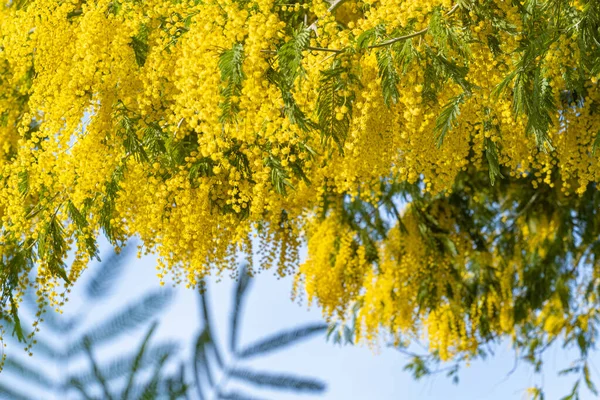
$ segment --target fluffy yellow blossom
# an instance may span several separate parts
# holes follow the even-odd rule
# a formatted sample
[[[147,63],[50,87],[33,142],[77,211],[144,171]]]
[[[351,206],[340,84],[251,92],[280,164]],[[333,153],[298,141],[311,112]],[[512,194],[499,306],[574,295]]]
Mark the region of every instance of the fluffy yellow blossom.
[[[564,261],[594,234],[595,225],[574,228],[597,201],[600,90],[597,83],[600,76],[596,2],[580,0],[557,13],[554,1],[527,2],[527,8],[517,1],[383,0],[304,0],[288,5],[273,0],[137,1],[92,0],[74,1],[30,0],[0,4],[0,256],[3,315],[14,315],[25,288],[36,287],[42,304],[60,308],[67,290],[96,254],[96,238],[103,233],[117,247],[134,235],[144,243],[140,251],[158,254],[160,281],[169,276],[189,286],[198,286],[209,273],[234,268],[237,253],[260,253],[260,268],[276,267],[281,275],[297,273],[310,299],[321,304],[328,316],[345,316],[349,303],[361,304],[356,331],[369,341],[388,333],[396,340],[422,336],[442,359],[475,354],[479,344],[498,334],[516,335],[515,326],[533,321],[554,335],[563,322],[552,314],[537,320],[563,280],[576,279],[566,271],[545,274],[539,300],[526,291],[542,263]],[[299,249],[308,243],[308,260],[299,267]],[[69,251],[74,250],[75,263],[64,264]],[[33,267],[38,271],[34,282],[26,278]],[[403,211],[398,199],[403,196],[410,205]],[[578,259],[595,263],[588,252]]]

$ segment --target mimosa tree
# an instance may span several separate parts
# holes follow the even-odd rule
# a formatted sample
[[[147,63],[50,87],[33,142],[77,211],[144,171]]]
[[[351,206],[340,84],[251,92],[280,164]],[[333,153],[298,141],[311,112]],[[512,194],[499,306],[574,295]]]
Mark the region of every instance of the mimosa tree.
[[[281,274],[297,275],[297,289],[322,306],[327,316],[346,318],[355,311],[357,337],[370,341],[393,339],[399,345],[425,334],[430,350],[441,360],[473,358],[491,340],[508,336],[535,361],[544,347],[557,338],[580,345],[582,370],[598,329],[599,182],[600,105],[600,3],[594,0],[335,0],[202,0],[92,1],[12,0],[0,7],[0,253],[3,315],[16,321],[22,293],[27,286],[36,286],[41,306],[60,307],[69,289],[96,253],[96,239],[101,232],[117,247],[132,235],[140,237],[144,251],[159,255],[159,277],[197,287],[212,271],[235,270],[235,254],[263,254],[255,269],[274,267]],[[299,247],[308,243],[308,259],[299,266]],[[65,259],[71,249],[76,259],[67,265]],[[29,281],[31,269],[37,269],[36,281]]]

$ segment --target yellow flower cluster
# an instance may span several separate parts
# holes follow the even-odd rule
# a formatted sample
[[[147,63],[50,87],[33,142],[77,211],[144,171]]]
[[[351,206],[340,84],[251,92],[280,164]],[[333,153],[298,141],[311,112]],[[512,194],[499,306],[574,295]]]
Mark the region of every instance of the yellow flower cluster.
[[[259,235],[262,268],[276,266],[281,274],[295,273],[304,236],[308,238],[309,259],[299,269],[307,293],[331,314],[344,314],[350,301],[363,301],[359,317],[363,336],[374,340],[382,327],[394,336],[426,327],[429,345],[445,359],[458,352],[473,352],[477,345],[476,329],[484,315],[491,331],[511,333],[512,277],[519,267],[500,258],[489,261],[503,285],[466,311],[447,294],[461,292],[456,276],[468,278],[472,243],[464,232],[455,232],[452,237],[465,268],[452,271],[448,253],[435,253],[424,243],[411,208],[405,212],[405,228],[392,230],[388,238],[377,243],[380,262],[375,266],[340,215],[324,211],[330,198],[344,194],[378,204],[381,180],[393,175],[398,182],[422,183],[424,193],[451,193],[457,175],[469,166],[487,169],[486,153],[494,146],[499,166],[512,177],[536,176],[533,185],[559,185],[565,194],[583,193],[591,182],[600,181],[600,164],[591,150],[600,120],[594,108],[600,101],[595,78],[585,82],[587,96],[579,107],[566,107],[551,117],[546,146],[531,133],[525,115],[515,115],[511,92],[495,90],[518,63],[522,37],[499,29],[496,20],[459,7],[450,0],[347,0],[335,11],[326,0],[309,0],[289,4],[268,0],[142,1],[88,0],[30,0],[20,9],[13,3],[0,5],[0,259],[6,264],[20,253],[34,250],[40,256],[36,283],[26,281],[27,270],[16,271],[20,283],[14,299],[29,285],[37,286],[40,298],[59,308],[64,299],[58,267],[72,247],[75,251],[75,264],[65,272],[69,281],[75,281],[93,255],[93,242],[103,229],[115,245],[138,235],[146,252],[158,253],[160,281],[170,276],[190,286],[198,285],[208,273],[234,268],[236,253],[253,253],[252,235]],[[549,85],[562,88],[580,55],[576,37],[563,34],[540,61]],[[404,48],[403,59],[393,58],[399,66],[395,94],[381,96],[387,78],[381,67],[388,47],[375,44],[403,35],[411,36],[394,44],[394,51]],[[295,39],[289,27],[302,22],[311,34],[296,68],[283,65],[282,45]],[[435,139],[439,116],[456,96],[460,97],[460,117],[451,122],[440,147]],[[512,2],[497,0],[494,11],[518,33],[525,29],[519,10]],[[467,50],[452,41],[451,34],[437,36],[431,24],[434,18],[468,32]],[[366,46],[358,44],[368,32],[379,32]],[[335,91],[331,111],[324,100],[328,90]],[[302,127],[300,114],[321,126]],[[297,78],[286,87],[283,78],[295,74]],[[423,303],[423,297],[434,298],[435,306]],[[553,102],[561,103],[560,90],[555,91]],[[451,227],[452,217],[438,214]],[[454,77],[433,79],[435,73]],[[557,166],[561,176],[551,176]]]

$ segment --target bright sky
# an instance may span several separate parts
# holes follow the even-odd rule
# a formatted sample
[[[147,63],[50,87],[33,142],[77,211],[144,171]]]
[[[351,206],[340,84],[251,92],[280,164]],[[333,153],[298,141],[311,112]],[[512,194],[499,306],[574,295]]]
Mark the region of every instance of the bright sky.
[[[407,359],[394,349],[384,348],[377,351],[365,347],[337,346],[321,337],[316,337],[300,344],[264,358],[253,359],[249,364],[253,369],[317,377],[327,382],[328,388],[324,396],[300,395],[271,391],[247,390],[260,398],[279,400],[312,399],[345,400],[349,399],[400,400],[498,400],[525,399],[525,389],[542,380],[540,376],[535,377],[530,368],[521,363],[511,375],[507,376],[514,364],[514,357],[507,344],[496,349],[496,356],[462,369],[460,383],[455,385],[443,375],[417,382],[403,369]],[[309,310],[306,305],[294,304],[290,298],[291,278],[279,280],[269,272],[262,272],[255,280],[247,298],[240,333],[241,345],[304,323],[319,321],[322,315],[316,306]],[[116,282],[115,293],[106,303],[90,308],[88,326],[117,311],[148,291],[158,289],[158,280],[155,276],[154,259],[149,256],[139,261],[133,257],[125,264],[126,270],[122,279]],[[181,340],[184,345],[180,354],[188,360],[192,353],[193,340],[201,325],[199,317],[197,296],[190,290],[178,286],[173,302],[161,319],[155,342],[160,338]],[[225,277],[220,283],[210,282],[211,309],[222,351],[227,345],[229,313],[231,308],[233,283]],[[557,377],[556,371],[566,367],[562,350],[554,347],[548,353],[544,385],[548,400],[558,399],[568,393],[572,380]],[[97,351],[99,359],[108,359],[137,347],[142,330],[135,334],[123,337],[119,342]],[[73,309],[82,309],[77,291],[84,286],[78,284],[64,313],[73,316]],[[0,382],[15,379],[7,374],[0,374]],[[86,273],[88,278],[99,265],[92,265]],[[20,347],[12,345],[6,350],[17,353]],[[584,390],[583,399],[593,399],[592,395]],[[600,376],[596,368],[592,366],[596,379]],[[40,400],[49,398],[40,394]],[[229,389],[240,387],[227,385]],[[600,364],[596,356],[596,364]]]

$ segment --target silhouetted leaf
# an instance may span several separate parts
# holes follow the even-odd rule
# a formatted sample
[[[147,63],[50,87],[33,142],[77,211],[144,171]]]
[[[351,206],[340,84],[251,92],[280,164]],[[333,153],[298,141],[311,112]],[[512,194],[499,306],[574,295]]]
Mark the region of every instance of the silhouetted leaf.
[[[317,379],[293,376],[293,375],[258,372],[246,369],[231,369],[229,372],[229,376],[257,386],[266,386],[274,389],[283,390],[287,390],[312,392],[316,392],[320,393],[325,391],[326,387],[325,383]]]
[[[87,284],[85,293],[88,298],[92,300],[96,300],[107,297],[115,286],[115,282],[124,270],[124,263],[125,261],[132,251],[132,246],[124,247],[119,254],[114,253],[114,252],[101,263],[96,265],[97,269]]]
[[[210,334],[206,326],[198,336],[195,345],[195,350],[192,364],[194,371],[194,377],[197,395],[200,400],[204,400],[203,385],[202,387],[203,378],[212,388],[213,384],[213,380],[209,365],[207,361],[206,351],[206,347],[210,342]]]
[[[172,296],[172,292],[164,289],[160,289],[146,295],[136,303],[129,306],[113,317],[93,328],[86,333],[92,343],[96,345],[111,340],[135,329],[153,317],[170,303]],[[79,341],[72,346],[67,352],[67,356],[72,356],[83,350],[83,342]]]
[[[0,399],[13,400],[36,400],[32,397],[29,397],[28,395],[21,393],[13,389],[0,384]]]
[[[307,325],[306,326],[275,334],[255,343],[251,344],[238,353],[238,358],[245,359],[259,355],[263,355],[270,352],[279,350],[298,341],[303,340],[327,330],[327,324],[319,323]]]
[[[158,396],[159,385],[161,377],[161,371],[163,367],[169,356],[168,354],[164,354],[161,358],[157,364],[154,372],[151,379],[145,386],[140,396],[135,396],[140,400],[155,400]]]
[[[95,376],[98,383],[102,389],[105,400],[112,400],[113,396],[111,394],[107,383],[105,378],[104,378],[103,374],[98,365],[93,354],[91,341],[86,336],[83,341],[85,350],[92,367]]]
[[[219,393],[217,397],[220,400],[264,400],[259,398],[251,396],[241,392],[233,391],[228,391],[230,392],[223,393]]]
[[[104,371],[104,375],[107,381],[126,376],[131,369],[138,352],[136,352],[128,354],[101,365],[101,370]],[[166,343],[157,345],[146,350],[139,364],[138,369],[142,371],[156,363],[165,354],[171,354],[176,352],[178,347],[177,343]],[[89,373],[82,373],[76,376],[74,376],[70,379],[76,379],[84,385],[89,385],[94,378],[93,371]]]
[[[129,372],[126,386],[121,397],[124,400],[128,399],[132,389],[136,375],[140,369],[141,365],[148,343],[158,324],[155,321],[150,327],[145,336],[139,347],[136,355],[133,361],[132,366]]]
[[[199,300],[200,298],[200,305],[201,315],[204,325],[205,330],[209,336],[209,340],[212,344],[212,348],[214,353],[215,360],[217,361],[219,367],[223,368],[224,363],[220,353],[218,349],[218,345],[213,334],[212,329],[212,324],[208,304],[208,299],[206,291],[200,293]]]
[[[7,358],[2,372],[9,371],[19,376],[20,379],[27,381],[27,385],[32,384],[39,386],[46,389],[51,388],[54,384],[53,380],[49,377],[45,375],[44,371],[40,371],[33,367],[13,358]]]
[[[239,276],[234,294],[234,303],[230,321],[230,350],[234,353],[236,353],[239,327],[239,320],[242,307],[246,292],[250,284],[251,278],[245,266],[240,269],[240,276]]]

